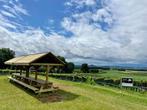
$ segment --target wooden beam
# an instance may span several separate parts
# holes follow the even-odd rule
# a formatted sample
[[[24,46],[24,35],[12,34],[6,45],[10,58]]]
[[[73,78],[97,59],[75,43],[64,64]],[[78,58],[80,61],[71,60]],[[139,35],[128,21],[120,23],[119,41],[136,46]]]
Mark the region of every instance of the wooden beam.
[[[22,66],[29,66],[31,64],[27,63],[13,63],[11,64],[7,64],[9,65]]]
[[[59,64],[47,63],[32,63],[29,65],[33,65],[46,66],[46,65],[53,66],[65,66],[63,64]]]

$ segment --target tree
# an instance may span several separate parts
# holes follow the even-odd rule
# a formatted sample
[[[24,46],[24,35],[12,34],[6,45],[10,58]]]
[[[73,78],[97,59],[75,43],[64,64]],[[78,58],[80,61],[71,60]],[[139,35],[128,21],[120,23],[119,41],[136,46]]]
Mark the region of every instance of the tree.
[[[74,67],[75,67],[74,63],[70,62],[67,62],[64,57],[60,56],[58,56],[56,57],[65,63],[65,66],[63,67],[58,67],[56,72],[59,73],[64,73],[62,72],[68,73],[72,73],[74,71]]]
[[[73,73],[75,65],[73,64],[75,63],[70,62],[66,63],[66,64],[64,69],[65,73]]]
[[[65,58],[61,56],[57,56],[57,58],[64,62],[65,64],[66,62]]]
[[[15,52],[14,51],[9,49],[10,48],[1,48],[0,51],[0,68],[6,68],[7,66],[3,63],[6,61],[12,58],[14,58],[15,54]]]
[[[89,73],[89,69],[88,64],[85,63],[81,65],[81,71],[85,73]]]

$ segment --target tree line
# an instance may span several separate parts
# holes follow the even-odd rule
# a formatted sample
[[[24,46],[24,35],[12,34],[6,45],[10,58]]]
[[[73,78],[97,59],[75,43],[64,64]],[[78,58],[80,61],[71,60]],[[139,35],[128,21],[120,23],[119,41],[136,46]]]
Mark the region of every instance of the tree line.
[[[4,69],[8,67],[8,65],[5,65],[4,62],[15,57],[15,52],[12,50],[8,48],[1,48],[0,51],[0,69]]]

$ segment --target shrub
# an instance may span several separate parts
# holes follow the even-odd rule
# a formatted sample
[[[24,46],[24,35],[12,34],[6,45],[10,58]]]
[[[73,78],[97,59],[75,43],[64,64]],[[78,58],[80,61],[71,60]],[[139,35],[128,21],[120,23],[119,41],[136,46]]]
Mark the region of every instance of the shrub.
[[[15,70],[4,69],[0,69],[0,74],[4,74],[2,75],[6,74],[10,74],[16,72]]]
[[[92,73],[99,73],[99,70],[97,69],[90,69],[89,72]]]
[[[96,84],[94,80],[91,76],[88,76],[86,80],[87,85],[88,84],[95,85]]]

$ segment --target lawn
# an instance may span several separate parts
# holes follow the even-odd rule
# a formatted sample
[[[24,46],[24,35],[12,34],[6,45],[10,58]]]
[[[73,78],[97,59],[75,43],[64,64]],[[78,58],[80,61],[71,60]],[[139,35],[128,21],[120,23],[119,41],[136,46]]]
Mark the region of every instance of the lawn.
[[[137,93],[137,92],[121,90],[114,88],[99,86],[95,86],[82,83],[73,82],[60,80],[51,78],[48,79],[53,82],[55,82],[53,83],[61,89],[55,93],[45,94],[38,96],[33,94],[31,91],[25,90],[20,87],[10,83],[9,82],[6,76],[2,75],[4,76],[0,76],[0,110],[147,110],[147,93]]]

